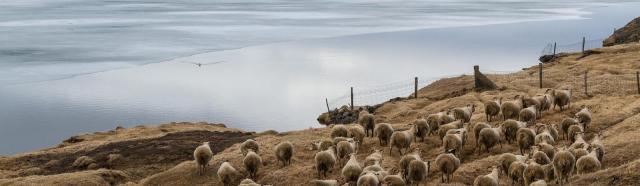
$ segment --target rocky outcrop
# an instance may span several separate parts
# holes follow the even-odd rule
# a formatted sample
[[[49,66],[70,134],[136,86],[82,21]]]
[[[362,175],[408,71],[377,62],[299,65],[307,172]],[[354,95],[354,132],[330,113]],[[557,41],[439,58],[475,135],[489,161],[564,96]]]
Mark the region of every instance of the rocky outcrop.
[[[640,40],[640,17],[638,17],[630,22],[625,26],[621,28],[616,30],[613,35],[603,41],[603,46],[614,46],[614,45],[630,43],[635,42],[639,42]]]

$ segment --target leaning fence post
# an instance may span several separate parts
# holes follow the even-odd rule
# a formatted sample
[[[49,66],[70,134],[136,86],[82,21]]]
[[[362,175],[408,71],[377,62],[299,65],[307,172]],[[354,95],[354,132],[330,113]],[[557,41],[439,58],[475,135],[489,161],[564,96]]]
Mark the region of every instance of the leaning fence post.
[[[640,94],[640,72],[638,71],[636,72],[637,86],[638,90],[638,94]]]
[[[414,84],[415,84],[414,87],[414,96],[416,100],[418,97],[418,77],[415,77]]]
[[[583,37],[582,44],[582,53],[586,52],[585,51],[585,49],[586,37]]]
[[[328,103],[328,99],[326,98],[325,97],[325,101],[328,113],[330,112],[330,108]]]
[[[351,110],[353,110],[354,106],[354,100],[353,87],[351,87]]]
[[[539,63],[539,88],[542,88],[543,86],[543,63]]]
[[[587,76],[587,73],[589,72],[585,71],[584,74],[584,91],[587,96],[589,95],[588,92]]]

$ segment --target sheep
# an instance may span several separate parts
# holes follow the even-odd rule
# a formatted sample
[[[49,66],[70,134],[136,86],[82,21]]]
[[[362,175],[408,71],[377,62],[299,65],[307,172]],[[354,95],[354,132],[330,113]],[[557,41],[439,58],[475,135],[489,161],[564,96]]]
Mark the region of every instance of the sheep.
[[[508,174],[512,181],[512,185],[515,185],[515,183],[523,183],[524,179],[523,174],[524,176],[524,171],[528,165],[523,161],[513,161],[509,167],[509,172]]]
[[[463,134],[459,132],[458,133],[452,134],[448,134],[443,138],[442,143],[443,148],[445,152],[448,150],[453,149],[457,152],[457,156],[460,157],[461,157],[461,152],[464,146],[462,141],[463,137],[464,134]]]
[[[430,129],[430,135],[436,132],[441,124],[440,121],[440,119],[447,113],[444,111],[439,112],[434,114],[429,114],[426,118],[427,124],[429,125]]]
[[[576,135],[580,133],[583,133],[584,131],[582,127],[583,126],[577,125],[571,125],[568,130],[568,136],[571,143],[574,143],[576,140]]]
[[[538,130],[537,132],[539,133],[535,136],[535,144],[545,143],[550,144],[555,144],[555,140],[553,136],[551,134],[551,129],[550,131],[551,126],[547,125],[545,126],[539,126],[538,129],[543,128],[543,130],[542,131]]]
[[[553,124],[549,125],[547,129],[548,129],[550,135],[553,137],[554,141],[558,140],[559,135],[558,130],[558,125],[556,124]]]
[[[261,186],[261,185],[254,182],[253,180],[249,179],[246,179],[242,180],[238,186]]]
[[[359,175],[362,176],[363,176],[369,173],[373,173],[377,178],[380,184],[382,184],[382,181],[385,179],[383,178],[389,175],[389,172],[385,170],[383,170],[380,166],[380,169],[378,170],[365,170],[366,168],[366,166],[364,170],[363,168],[363,172]]]
[[[523,109],[524,105],[523,99],[521,95],[516,95],[513,101],[507,101],[502,103],[501,106],[501,111],[503,115],[503,121],[505,121],[508,119],[517,118],[520,111],[521,110]]]
[[[438,139],[443,139],[447,132],[451,129],[458,129],[463,127],[463,122],[458,120],[459,121],[454,121],[440,126],[438,130],[438,134],[440,138]]]
[[[223,184],[225,186],[230,186],[236,179],[241,177],[241,175],[229,162],[225,161],[220,165],[220,166],[217,172],[217,175],[219,179]]]
[[[246,141],[241,144],[240,149],[243,156],[246,156],[247,152],[248,154],[249,149],[253,150],[255,153],[259,153],[259,144],[253,139],[247,139]]]
[[[582,109],[578,112],[575,115],[575,117],[578,121],[580,123],[583,125],[583,129],[586,130],[587,130],[587,126],[591,123],[592,117],[592,115],[588,108],[586,106],[582,106]]]
[[[374,130],[375,135],[377,136],[379,140],[379,144],[382,146],[387,146],[391,138],[391,136],[394,132],[394,130],[391,126],[390,124],[386,123],[379,123],[381,124],[377,124]]]
[[[555,149],[552,145],[542,142],[544,143],[540,143],[535,146],[538,150],[545,153],[550,160],[555,156]]]
[[[383,160],[383,155],[382,150],[376,149],[374,149],[372,153],[365,158],[364,166],[368,166],[374,164],[376,163],[374,162],[382,162]]]
[[[545,180],[538,180],[536,181],[531,183],[529,186],[547,186],[547,184]]]
[[[545,176],[545,181],[550,183],[554,181],[555,181],[555,174],[553,164],[549,163],[550,164],[542,165],[542,166]]]
[[[497,117],[500,112],[501,109],[502,97],[498,98],[494,98],[494,100],[492,101],[488,101],[484,103],[485,107],[485,113],[487,122],[491,122],[491,120],[493,117]]]
[[[563,111],[564,111],[564,106],[567,105],[570,109],[571,95],[572,91],[570,90],[562,90],[548,89],[547,92],[550,90],[552,91],[551,94],[554,98],[554,104],[553,108],[554,110],[556,106],[559,106],[560,110]]]
[[[362,168],[356,158],[356,157],[355,153],[352,153],[348,162],[346,163],[341,172],[344,178],[347,183],[357,182],[359,175],[363,172]]]
[[[373,136],[375,125],[374,115],[373,114],[365,113],[360,119],[358,122],[365,130],[365,133],[366,137],[369,137],[369,131],[371,131],[371,137],[373,137]]]
[[[407,152],[413,140],[415,132],[415,130],[412,126],[410,129],[403,131],[395,131],[391,136],[389,154],[391,154],[393,148],[395,147],[400,151],[398,152],[402,155]],[[405,150],[403,153],[403,149]]]
[[[540,151],[538,146],[533,146],[533,156],[532,154],[533,161],[541,165],[545,165],[550,163],[551,161],[551,160],[545,152],[541,151]]]
[[[550,110],[551,108],[555,103],[555,97],[552,93],[548,91],[548,88],[547,91],[542,95],[545,95],[547,98],[546,103],[543,103],[543,110]]]
[[[563,120],[560,124],[560,132],[565,140],[568,139],[569,133],[569,127],[573,125],[578,125],[579,123],[577,119],[568,117],[570,118],[568,118],[563,119]]]
[[[404,186],[406,185],[405,182],[400,173],[396,174],[398,175],[388,175],[383,178],[383,183],[387,185],[388,186]]]
[[[293,156],[294,150],[293,145],[292,143],[288,141],[285,141],[280,143],[275,146],[275,153],[277,158],[279,162],[282,162],[283,166],[285,166],[290,165],[292,156]]]
[[[439,171],[442,172],[441,179],[442,183],[448,183],[451,181],[450,179],[455,171],[459,168],[460,164],[460,159],[459,159],[454,155],[455,153],[455,149],[452,149],[447,152],[439,155],[438,155],[435,160],[436,166],[437,166]],[[445,182],[445,178],[446,176],[446,180]]]
[[[194,150],[193,155],[198,169],[197,170],[198,175],[202,175],[206,172],[206,168],[208,164],[208,162],[212,159],[213,155],[213,152],[212,152],[208,142],[203,142],[203,144],[199,146]]]
[[[499,158],[499,163],[501,167],[501,169],[507,176],[509,173],[510,166],[513,162],[517,161],[524,162],[529,157],[521,155],[517,155],[510,153],[503,153]]]
[[[477,148],[478,146],[479,148],[479,135],[481,130],[485,128],[489,128],[491,127],[490,125],[486,123],[480,122],[481,123],[476,123],[473,128],[474,135],[476,148],[479,150],[481,149]]]
[[[535,105],[533,105],[521,110],[519,113],[519,120],[527,123],[530,124],[534,123],[536,121],[537,115],[536,117],[537,110]]]
[[[357,182],[357,186],[379,186],[380,184],[379,177],[378,179],[378,174],[374,172],[368,172],[363,175],[359,177]]]
[[[474,186],[498,186],[499,184],[499,175],[501,171],[501,167],[499,166],[494,166],[492,172],[486,175],[477,176],[473,183]]]
[[[346,140],[348,141],[341,141],[337,143],[336,148],[338,164],[341,165],[342,165],[342,160],[348,158],[348,156],[352,153],[356,153],[356,146],[355,141],[351,140]]]
[[[260,156],[255,153],[252,149],[249,149],[249,151],[245,157],[244,157],[243,161],[245,168],[245,170],[249,173],[249,177],[252,179],[256,179],[257,177],[257,173],[259,170],[259,168],[262,164],[262,160]]]
[[[536,100],[541,103],[540,104],[537,108],[539,109],[539,113],[540,115],[542,111],[549,110],[549,109],[551,106],[552,102],[549,94],[539,94],[531,98]]]
[[[526,98],[526,96],[523,100],[525,108],[531,106],[535,106],[535,113],[538,119],[540,116],[540,115],[544,97],[536,97]]]
[[[353,125],[348,128],[348,136],[349,138],[353,138],[356,142],[358,149],[364,141],[365,133],[365,131],[363,127],[359,125]]]
[[[535,139],[536,134],[534,130],[529,128],[519,128],[516,134],[516,140],[521,154],[524,154],[530,147],[534,145]]]
[[[462,146],[464,147],[468,138],[467,129],[468,128],[465,127],[457,129],[452,129],[448,130],[445,136],[448,134],[461,134]]]
[[[569,151],[574,155],[575,159],[579,159],[581,157],[589,154],[589,152],[586,147],[582,147],[578,148],[574,148],[576,149],[570,148]]]
[[[594,172],[600,169],[601,165],[600,161],[598,160],[597,153],[594,149],[589,149],[592,151],[587,155],[583,156],[579,158],[578,159],[576,163],[577,173],[581,175],[587,173]]]
[[[336,145],[340,142],[344,141],[348,141],[355,142],[355,139],[347,137],[336,137],[334,138],[333,139],[333,144],[337,144]]]
[[[502,126],[498,126],[497,128],[485,128],[480,131],[478,140],[480,145],[485,147],[487,153],[489,153],[490,149],[497,144],[500,144],[501,149],[502,147],[501,141],[502,131]],[[482,148],[481,147],[479,152],[480,152]]]
[[[416,133],[416,139],[419,138],[420,138],[423,143],[424,141],[424,139],[429,132],[430,134],[430,128],[426,120],[424,119],[418,119],[414,121],[414,125]]]
[[[414,160],[410,162],[408,169],[408,177],[407,181],[411,183],[415,183],[417,185],[422,182],[426,180],[430,169],[430,165],[432,163],[429,161],[425,162],[421,160]]]
[[[570,152],[565,149],[567,148],[564,148],[557,152],[552,161],[553,166],[554,168],[555,176],[559,181],[561,186],[564,183],[568,183],[570,175],[571,175],[574,169],[576,160],[574,156]]]
[[[526,127],[526,123],[519,121],[514,120],[512,119],[508,119],[501,124],[503,127],[503,132],[505,135],[505,139],[509,144],[513,141],[516,141],[516,136],[517,132],[520,128],[524,128]]]
[[[574,142],[570,145],[571,150],[572,149],[586,148],[590,145],[584,140],[583,135],[583,133],[579,133],[581,132],[577,133],[576,134],[574,138]]]
[[[316,153],[314,158],[315,162],[315,165],[317,172],[318,177],[320,178],[321,176],[326,177],[327,172],[329,172],[334,166],[336,162],[336,156],[335,151],[336,153],[335,147],[330,147],[329,149],[322,151]]]
[[[528,164],[523,173],[523,176],[525,185],[529,185],[536,180],[542,179],[546,178],[544,176],[544,171],[541,165],[533,161]]]
[[[402,173],[402,177],[405,179],[407,179],[408,173],[408,168],[411,161],[416,160],[421,160],[421,155],[420,157],[421,152],[420,149],[416,148],[411,154],[407,154],[402,157],[399,162],[400,167],[399,167]]]
[[[343,125],[334,125],[331,130],[330,136],[331,138],[340,137],[348,137],[348,129]]]
[[[338,181],[336,180],[313,180],[309,183],[311,183],[311,185],[316,186],[339,186]]]
[[[467,106],[463,107],[454,108],[453,110],[454,118],[457,120],[461,120],[466,123],[469,122],[475,109],[475,105],[473,104],[468,104]]]
[[[600,138],[601,138],[602,133],[598,133],[592,140],[590,144],[590,147],[595,149],[595,150],[597,153],[598,160],[602,162],[605,151],[604,146]]]
[[[334,146],[334,144],[333,140],[329,139],[320,139],[322,140],[317,140],[312,142],[311,145],[311,150],[317,150],[317,152],[323,151],[328,149],[329,147]]]

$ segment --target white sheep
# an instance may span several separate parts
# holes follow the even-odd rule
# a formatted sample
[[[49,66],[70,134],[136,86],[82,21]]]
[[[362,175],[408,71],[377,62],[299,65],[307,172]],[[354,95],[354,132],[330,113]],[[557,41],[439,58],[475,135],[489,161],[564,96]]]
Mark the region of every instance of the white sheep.
[[[336,148],[337,155],[338,161],[339,164],[342,165],[342,160],[348,158],[349,155],[353,153],[356,153],[356,145],[355,141],[351,140],[347,140],[349,141],[341,141],[337,143]]]
[[[523,161],[515,161],[511,163],[509,167],[509,172],[508,174],[512,181],[512,185],[514,185],[517,183],[523,183],[524,181],[524,171],[528,165]]]
[[[357,182],[358,178],[362,172],[363,171],[361,166],[359,162],[357,161],[355,153],[352,153],[348,162],[346,163],[341,172],[344,178],[347,183],[353,183]]]
[[[212,159],[213,155],[213,152],[212,152],[208,142],[203,142],[203,144],[199,146],[195,149],[193,154],[197,167],[197,172],[199,175],[203,175],[206,171],[206,166],[207,168],[208,162]]]
[[[553,95],[554,99],[554,108],[553,106],[554,110],[556,106],[559,106],[561,111],[564,111],[564,106],[568,106],[570,108],[571,97],[572,91],[570,90],[560,90],[550,89],[546,91],[552,90],[551,94]]]
[[[348,137],[352,138],[355,140],[358,147],[358,148],[364,143],[365,131],[363,127],[359,125],[353,125],[348,127]]]
[[[434,114],[429,114],[426,118],[428,124],[430,128],[430,134],[434,134],[438,129],[441,124],[441,118],[443,118],[445,114],[446,116],[446,111],[442,111]]]
[[[462,121],[458,120],[440,126],[438,130],[439,139],[441,139],[441,141],[450,129],[456,129],[463,128],[464,125]]]
[[[516,95],[513,101],[506,101],[502,103],[501,107],[501,111],[503,116],[503,120],[506,121],[508,119],[517,118],[520,111],[521,110],[522,110],[524,106],[523,97],[519,95]]]
[[[225,161],[220,166],[217,172],[218,179],[222,182],[224,186],[229,186],[236,180],[241,177],[241,175],[229,162]]]
[[[367,166],[374,164],[376,163],[374,162],[382,162],[383,160],[383,155],[382,150],[376,149],[374,149],[372,153],[365,158],[365,162],[364,165]]]
[[[602,162],[605,153],[605,149],[602,141],[601,140],[601,133],[598,133],[592,140],[590,144],[590,147],[595,149],[595,150],[597,153],[598,160]]]
[[[511,164],[516,161],[523,162],[528,159],[528,155],[526,156],[521,155],[517,155],[510,153],[504,153],[499,157],[499,161],[501,168],[501,169],[507,176],[509,173],[509,169]]]
[[[589,149],[592,151],[587,155],[583,156],[579,158],[578,159],[576,163],[577,173],[579,174],[583,174],[598,171],[601,167],[601,163],[598,159],[597,152],[593,149]]]
[[[544,152],[540,150],[538,146],[533,146],[533,161],[541,165],[545,165],[550,163],[551,161],[551,160],[548,155]]]
[[[545,143],[550,144],[555,144],[555,140],[553,136],[551,134],[550,126],[546,125],[543,125],[538,127],[538,133],[535,137],[535,144]],[[542,129],[541,131],[539,130]]]
[[[454,108],[453,110],[454,118],[457,120],[461,120],[466,123],[469,122],[475,110],[475,105],[473,104],[468,104],[467,106],[463,107]]]
[[[473,183],[474,186],[498,186],[499,184],[499,176],[501,167],[499,166],[494,166],[491,172],[492,173],[490,173],[486,175],[477,176]]]
[[[491,126],[489,124],[482,122],[478,123],[476,123],[473,127],[474,136],[475,140],[475,147],[478,151],[481,150],[477,147],[479,147],[479,136],[482,129],[487,128],[491,128]]]
[[[415,130],[412,126],[410,129],[403,131],[395,131],[391,136],[389,153],[391,154],[392,150],[394,147],[398,149],[401,155],[405,154],[408,150],[414,138]],[[403,151],[404,148],[404,153]]]
[[[348,137],[348,129],[343,125],[333,125],[333,128],[332,126],[330,136],[331,138],[342,137]]]
[[[317,150],[317,152],[323,151],[328,149],[330,147],[335,145],[335,143],[330,139],[322,139],[320,140],[316,140],[312,142],[311,143],[311,150]]]
[[[238,186],[261,186],[263,185],[257,184],[257,183],[250,179],[246,179],[242,180]]]
[[[386,123],[379,123],[381,124],[377,124],[374,130],[374,134],[378,137],[379,141],[379,144],[382,146],[387,146],[391,138],[391,136],[394,132],[394,130],[390,124]]]
[[[500,112],[501,109],[502,97],[498,98],[494,98],[494,100],[485,102],[484,104],[485,106],[485,113],[487,122],[491,122],[491,120],[493,117],[497,117]]]
[[[547,186],[547,184],[545,180],[538,180],[536,181],[531,183],[529,186]]]

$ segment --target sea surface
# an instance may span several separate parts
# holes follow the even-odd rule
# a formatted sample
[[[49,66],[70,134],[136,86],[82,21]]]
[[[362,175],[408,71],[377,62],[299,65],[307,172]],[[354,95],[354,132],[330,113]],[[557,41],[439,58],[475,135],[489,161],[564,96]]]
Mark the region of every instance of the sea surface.
[[[118,126],[130,127],[142,124],[156,124],[177,121],[202,121],[224,123],[231,127],[258,131],[272,129],[280,131],[319,127],[314,118],[326,109],[325,98],[331,100],[331,108],[347,103],[341,97],[353,86],[356,90],[391,89],[412,84],[413,77],[421,77],[421,86],[434,78],[472,72],[472,65],[479,65],[482,71],[511,71],[537,64],[537,58],[544,47],[551,42],[573,44],[585,37],[595,40],[604,38],[639,14],[640,4],[614,0],[570,1],[508,1],[500,0],[478,1],[444,0],[418,1],[357,0],[267,1],[213,1],[209,2],[178,0],[168,1],[22,0],[18,1],[0,1],[0,142],[0,154],[8,155],[52,146],[73,135],[85,132],[110,130]],[[370,104],[404,94],[404,90],[357,98],[356,104]]]

